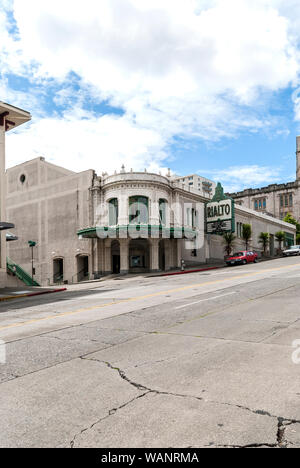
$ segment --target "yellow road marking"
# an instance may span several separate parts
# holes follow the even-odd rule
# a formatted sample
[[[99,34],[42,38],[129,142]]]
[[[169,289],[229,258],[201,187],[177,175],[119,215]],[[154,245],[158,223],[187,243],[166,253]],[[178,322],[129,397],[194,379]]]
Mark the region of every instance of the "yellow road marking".
[[[73,311],[58,314],[28,321],[11,324],[6,326],[0,327],[0,331],[12,328],[22,327],[28,325],[40,322],[59,318],[68,316],[75,315],[82,312],[86,312],[107,307],[114,305],[118,305],[123,303],[127,303],[150,298],[187,290],[208,285],[218,284],[234,280],[258,275],[263,273],[270,272],[278,271],[282,270],[296,267],[300,267],[300,264],[295,264],[282,267],[275,268],[262,270],[258,272],[250,273],[229,278],[196,284],[194,284],[174,289],[159,292],[150,294],[112,302],[100,305],[80,309]]]
[[[7,296],[0,298],[0,302],[8,301],[11,300],[15,299],[28,297],[28,295],[26,294],[21,294],[23,295],[11,296]]]

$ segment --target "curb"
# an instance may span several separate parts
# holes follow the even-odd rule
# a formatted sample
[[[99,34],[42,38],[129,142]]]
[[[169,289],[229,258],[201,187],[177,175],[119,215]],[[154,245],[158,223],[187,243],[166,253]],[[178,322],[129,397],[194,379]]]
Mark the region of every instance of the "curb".
[[[223,266],[218,266],[216,267],[212,267],[199,269],[183,271],[176,272],[170,273],[166,273],[158,275],[152,276],[153,277],[161,277],[172,276],[188,274],[200,272],[210,271],[212,270],[221,269],[225,267]]]
[[[47,291],[37,292],[20,295],[14,296],[8,296],[1,298],[0,297],[0,302],[2,302],[16,299],[30,297],[37,296],[54,293],[62,292],[67,291],[67,288],[63,288],[61,289],[49,290]]]

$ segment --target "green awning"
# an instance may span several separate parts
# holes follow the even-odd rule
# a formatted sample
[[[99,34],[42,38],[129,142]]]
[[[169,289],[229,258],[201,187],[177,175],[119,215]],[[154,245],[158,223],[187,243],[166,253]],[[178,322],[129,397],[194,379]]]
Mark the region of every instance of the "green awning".
[[[140,237],[151,238],[151,234],[155,233],[159,235],[160,238],[175,238],[194,239],[197,235],[197,231],[193,229],[189,228],[179,227],[174,227],[166,228],[162,226],[146,225],[132,225],[128,224],[128,225],[112,227],[91,227],[80,230],[76,233],[79,237],[87,239],[92,238],[119,238],[122,232],[121,238],[123,238],[125,232],[129,238],[133,237],[131,234],[134,234],[134,238],[136,237],[137,233],[140,233]]]

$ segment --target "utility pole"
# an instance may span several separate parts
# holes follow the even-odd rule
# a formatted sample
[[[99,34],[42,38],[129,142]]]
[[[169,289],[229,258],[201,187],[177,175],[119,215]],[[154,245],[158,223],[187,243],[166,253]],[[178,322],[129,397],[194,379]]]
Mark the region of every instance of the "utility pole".
[[[31,249],[32,257],[32,261],[31,259],[32,265],[32,285],[34,281],[34,249],[33,251],[34,247],[38,244],[36,242],[32,241],[28,241],[28,244]]]

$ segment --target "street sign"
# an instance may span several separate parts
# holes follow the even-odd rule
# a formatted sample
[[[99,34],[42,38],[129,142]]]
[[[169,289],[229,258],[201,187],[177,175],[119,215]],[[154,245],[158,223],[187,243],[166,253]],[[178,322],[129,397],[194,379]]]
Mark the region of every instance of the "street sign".
[[[228,197],[224,194],[224,190],[221,184],[219,182],[216,188],[215,194],[211,201],[206,204],[206,230],[207,234],[214,234],[221,235],[228,232],[235,232],[235,211],[234,200]]]

